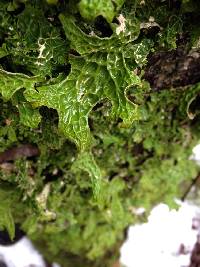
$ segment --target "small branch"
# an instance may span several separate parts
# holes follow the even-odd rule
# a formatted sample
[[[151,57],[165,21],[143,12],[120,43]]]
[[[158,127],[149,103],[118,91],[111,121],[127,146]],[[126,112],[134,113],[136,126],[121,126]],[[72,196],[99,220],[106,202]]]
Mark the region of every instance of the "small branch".
[[[197,183],[199,179],[200,181],[200,173],[198,173],[198,174],[193,180],[190,185],[187,189],[183,195],[181,199],[182,201],[186,201],[185,200],[190,192],[193,186],[195,186]]]

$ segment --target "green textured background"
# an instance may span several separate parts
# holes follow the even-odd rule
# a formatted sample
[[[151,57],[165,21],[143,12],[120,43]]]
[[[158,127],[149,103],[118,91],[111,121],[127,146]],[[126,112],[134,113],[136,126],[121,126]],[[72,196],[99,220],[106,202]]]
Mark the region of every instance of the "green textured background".
[[[26,0],[6,1],[1,0],[0,5],[0,132],[0,152],[25,144],[37,145],[41,154],[33,158],[20,158],[11,163],[11,169],[5,169],[2,162],[0,166],[0,229],[7,229],[12,239],[15,233],[15,223],[20,224],[22,228],[49,260],[60,262],[63,267],[98,267],[109,267],[118,256],[118,250],[125,237],[125,230],[127,226],[140,220],[132,211],[139,207],[145,207],[148,213],[152,206],[162,201],[174,207],[173,198],[183,196],[185,188],[198,173],[198,169],[194,162],[188,160],[193,148],[199,141],[199,125],[198,102],[191,107],[200,92],[200,83],[178,88],[155,90],[142,78],[149,53],[177,49],[177,37],[189,33],[189,38],[182,48],[186,50],[199,49],[199,23],[194,24],[190,17],[198,18],[200,9],[198,1],[136,1],[109,0],[53,1]],[[156,26],[158,31],[152,31]]]

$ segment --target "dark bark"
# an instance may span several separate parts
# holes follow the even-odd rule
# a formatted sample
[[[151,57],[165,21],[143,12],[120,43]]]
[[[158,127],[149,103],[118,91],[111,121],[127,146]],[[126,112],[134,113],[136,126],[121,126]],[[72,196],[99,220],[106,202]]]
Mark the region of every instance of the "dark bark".
[[[157,90],[180,87],[183,86],[194,84],[200,81],[200,51],[195,50],[191,50],[191,51],[187,53],[183,49],[177,48],[179,49],[168,51],[163,51],[152,54],[149,57],[148,63],[143,78],[147,80],[150,84],[152,89]]]

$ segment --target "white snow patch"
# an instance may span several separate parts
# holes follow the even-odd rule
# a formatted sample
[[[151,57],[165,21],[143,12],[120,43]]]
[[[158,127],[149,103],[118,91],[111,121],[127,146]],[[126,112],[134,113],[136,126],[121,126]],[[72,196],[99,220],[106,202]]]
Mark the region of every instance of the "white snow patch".
[[[25,237],[24,237],[18,242],[10,246],[4,246],[0,245],[0,259],[1,259],[10,267],[27,267],[31,265],[31,264],[38,267],[45,267],[45,263],[43,258],[42,257],[35,249],[32,244],[30,240],[29,240]]]
[[[196,161],[197,164],[200,165],[200,144],[199,144],[195,146],[192,151],[192,154],[189,159],[192,160]]]
[[[168,206],[164,204],[160,204],[154,208],[151,212],[147,223],[131,226],[129,228],[127,239],[121,248],[121,256],[120,260],[123,265],[127,267],[144,267],[148,266],[159,267],[186,267],[189,265],[191,252],[197,239],[198,230],[191,229],[195,218],[200,217],[200,209],[196,206],[179,202],[180,206],[179,210],[170,210]],[[184,247],[185,253],[180,253],[181,246]]]
[[[46,267],[46,263],[41,255],[35,248],[31,242],[27,237],[23,237],[21,240],[14,244],[9,246],[4,246],[0,245],[0,260],[1,260],[6,263],[7,267]],[[52,263],[52,267],[60,267],[60,265],[56,263]]]

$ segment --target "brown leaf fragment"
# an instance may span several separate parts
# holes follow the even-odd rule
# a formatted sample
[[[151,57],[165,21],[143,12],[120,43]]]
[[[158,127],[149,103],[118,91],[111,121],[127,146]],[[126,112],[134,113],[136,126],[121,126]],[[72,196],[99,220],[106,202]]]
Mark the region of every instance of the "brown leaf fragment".
[[[13,147],[1,153],[0,154],[0,163],[2,163],[17,160],[15,159],[24,158],[22,157],[27,158],[37,156],[40,154],[39,148],[35,146],[30,144],[25,144],[17,147]]]

